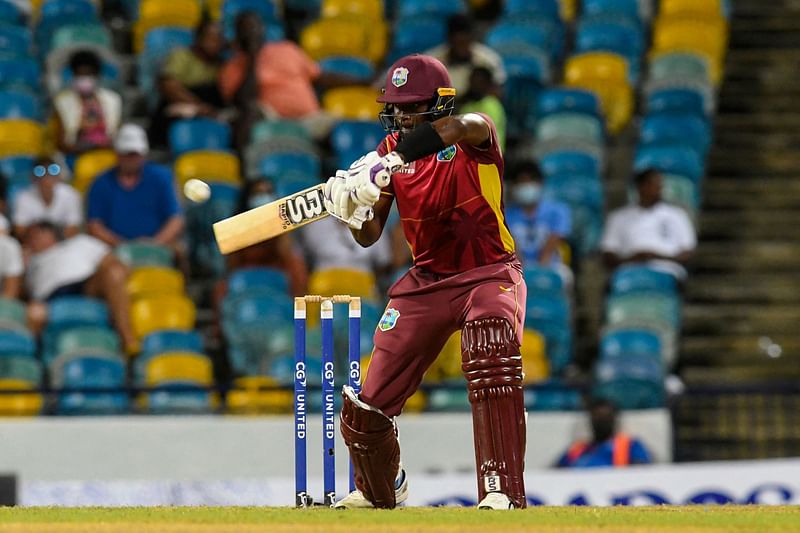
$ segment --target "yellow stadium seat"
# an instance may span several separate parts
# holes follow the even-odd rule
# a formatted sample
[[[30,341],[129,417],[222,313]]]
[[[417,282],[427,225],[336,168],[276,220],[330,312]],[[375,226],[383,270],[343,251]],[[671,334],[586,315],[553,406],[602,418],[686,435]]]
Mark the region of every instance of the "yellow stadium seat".
[[[196,312],[194,304],[187,296],[174,294],[138,299],[132,303],[130,315],[132,327],[136,336],[140,339],[151,332],[166,329],[191,330],[194,326]]]
[[[445,344],[437,358],[429,368],[423,379],[426,382],[434,383],[458,377],[462,375],[461,366],[461,331],[454,332]]]
[[[575,18],[577,14],[577,0],[559,0],[560,15],[562,20],[569,22],[572,22]]]
[[[143,266],[135,269],[131,272],[127,282],[127,290],[129,295],[132,300],[148,297],[173,294],[180,295],[184,293],[185,286],[184,277],[182,273],[176,269],[160,266]]]
[[[20,391],[19,395],[7,393],[0,394],[0,416],[34,416],[39,414],[42,410],[44,402],[42,395],[38,393],[23,391],[32,391],[35,386],[26,381],[17,379],[0,379],[0,390],[5,391]]]
[[[44,153],[44,128],[38,123],[34,121],[22,119],[15,119],[11,120],[0,120],[0,157],[6,157],[24,155],[28,155],[37,156]]]
[[[368,87],[354,87],[343,87],[328,90],[323,96],[322,103],[325,110],[340,119],[347,120],[375,120],[382,108],[382,105],[375,101],[379,95],[378,91]]]
[[[524,329],[521,350],[525,383],[534,383],[545,380],[549,377],[549,363],[546,354],[544,337],[539,333],[532,330]]]
[[[341,16],[354,15],[377,20],[384,20],[383,2],[380,0],[324,0],[321,9],[321,18],[333,18]]]
[[[227,412],[231,414],[287,414],[292,412],[293,400],[293,391],[274,389],[279,384],[275,379],[267,376],[248,376],[237,378],[234,382],[234,388],[227,393]]]
[[[167,352],[155,356],[147,362],[145,369],[145,381],[148,387],[155,387],[164,383],[175,382],[189,383],[205,387],[213,385],[213,372],[211,360],[207,356],[198,353],[177,351],[175,352]]]
[[[418,390],[411,396],[407,399],[405,404],[403,408],[403,413],[418,413],[422,412],[426,409],[427,405],[427,395],[424,391]]]
[[[706,58],[709,64],[712,81],[717,84],[721,81],[724,58],[727,45],[727,22],[721,18],[703,20],[694,18],[669,17],[671,18],[659,18],[656,22],[654,30],[653,45],[651,55],[669,52],[693,52]]]
[[[142,0],[139,7],[139,16],[133,28],[133,51],[139,53],[143,48],[145,35],[153,28],[164,26],[176,26],[190,29],[194,29],[199,23],[202,12],[201,6],[198,0]]]
[[[569,59],[565,67],[565,81],[566,85],[585,89],[594,92],[600,100],[606,119],[607,127],[612,134],[618,134],[630,120],[634,109],[634,99],[632,90],[627,80],[627,64],[625,59],[618,54],[603,52],[593,52],[574,56]]]
[[[340,269],[336,268],[312,272],[308,282],[309,294],[332,295],[342,294],[370,299],[374,299],[377,295],[377,288],[375,276],[371,273],[358,270]]]
[[[98,149],[85,152],[78,157],[75,162],[75,166],[71,185],[77,190],[82,193],[88,192],[96,177],[117,164],[117,157],[115,151],[108,149]]]
[[[692,15],[703,18],[724,18],[724,12],[722,4],[722,0],[661,0],[659,4],[659,17],[666,17]]]
[[[205,8],[212,20],[217,21],[221,19],[222,9],[225,0],[205,0]]]
[[[381,60],[386,52],[387,37],[388,33],[386,23],[380,20],[352,17],[335,17],[319,19],[306,26],[300,35],[300,44],[309,56],[316,61],[333,56],[351,56],[360,57],[376,63]]]
[[[178,186],[182,188],[185,182],[192,178],[196,178],[211,183],[224,183],[238,186],[241,182],[240,160],[234,155],[228,152],[199,150],[185,153],[176,159],[174,166],[175,174]]]

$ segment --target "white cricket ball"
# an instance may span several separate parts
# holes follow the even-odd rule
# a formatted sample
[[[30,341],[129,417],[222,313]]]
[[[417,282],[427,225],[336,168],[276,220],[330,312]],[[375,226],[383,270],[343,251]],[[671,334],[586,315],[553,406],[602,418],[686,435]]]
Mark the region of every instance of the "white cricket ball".
[[[200,203],[207,201],[211,194],[211,190],[208,184],[201,180],[192,178],[184,184],[183,189],[184,194],[191,202]]]

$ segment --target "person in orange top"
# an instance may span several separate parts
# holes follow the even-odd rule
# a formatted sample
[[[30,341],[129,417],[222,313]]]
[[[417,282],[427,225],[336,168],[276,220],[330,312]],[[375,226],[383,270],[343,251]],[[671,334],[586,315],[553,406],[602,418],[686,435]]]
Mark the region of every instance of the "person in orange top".
[[[240,121],[236,128],[245,136],[254,122],[263,117],[302,120],[316,138],[326,135],[332,125],[333,119],[321,111],[315,90],[315,83],[323,87],[361,83],[366,81],[339,75],[322,73],[320,67],[296,44],[287,40],[264,43],[265,26],[258,14],[251,11],[244,11],[236,17],[235,55],[222,67],[219,79],[221,93],[225,101],[236,106],[240,112]]]

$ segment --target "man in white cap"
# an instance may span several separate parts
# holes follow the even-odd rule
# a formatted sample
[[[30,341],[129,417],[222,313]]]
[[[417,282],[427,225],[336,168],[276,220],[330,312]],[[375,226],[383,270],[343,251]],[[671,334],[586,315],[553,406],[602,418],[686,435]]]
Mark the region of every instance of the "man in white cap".
[[[88,233],[113,247],[130,240],[147,240],[175,248],[184,226],[184,221],[174,186],[172,173],[167,167],[145,160],[149,150],[148,140],[144,130],[136,124],[125,124],[120,129],[113,144],[118,158],[118,165],[97,177],[89,191],[87,206]]]

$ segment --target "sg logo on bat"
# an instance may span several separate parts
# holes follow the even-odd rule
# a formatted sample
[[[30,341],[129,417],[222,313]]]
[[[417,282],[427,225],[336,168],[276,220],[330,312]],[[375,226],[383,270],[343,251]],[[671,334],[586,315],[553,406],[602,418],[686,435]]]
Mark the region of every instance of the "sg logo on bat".
[[[306,223],[320,217],[324,213],[323,194],[322,186],[317,188],[300,193],[287,199],[284,205],[281,206],[280,215],[284,230],[290,226]]]

